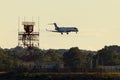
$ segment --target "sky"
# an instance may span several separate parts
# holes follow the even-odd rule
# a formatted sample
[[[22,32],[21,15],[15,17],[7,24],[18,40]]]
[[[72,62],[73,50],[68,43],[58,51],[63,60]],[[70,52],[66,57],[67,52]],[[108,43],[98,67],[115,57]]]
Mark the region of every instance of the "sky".
[[[0,47],[5,48],[12,48],[17,46],[18,44],[18,26],[22,28],[24,27],[21,25],[22,21],[33,21],[38,22],[38,18],[39,16],[39,21],[40,35],[39,40],[40,38],[40,48],[43,49],[68,49],[72,47],[79,47],[80,49],[93,50],[98,50],[102,48],[106,45],[108,46],[111,45],[120,45],[120,36],[119,38],[120,30],[120,0],[0,0]],[[60,26],[74,26],[78,28],[79,30],[78,34],[74,33],[69,33],[69,35],[65,34],[61,35],[62,34],[58,33],[47,32],[46,29],[50,29],[54,30],[54,26],[47,24],[55,22]],[[38,26],[37,24],[34,26]],[[19,17],[19,22],[18,20]]]

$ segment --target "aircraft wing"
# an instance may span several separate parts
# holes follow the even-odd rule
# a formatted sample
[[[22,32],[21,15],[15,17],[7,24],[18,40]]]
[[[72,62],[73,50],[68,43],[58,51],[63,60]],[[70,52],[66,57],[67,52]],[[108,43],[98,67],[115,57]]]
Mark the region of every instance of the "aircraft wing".
[[[53,32],[57,32],[59,31],[50,30],[46,29],[46,31]]]

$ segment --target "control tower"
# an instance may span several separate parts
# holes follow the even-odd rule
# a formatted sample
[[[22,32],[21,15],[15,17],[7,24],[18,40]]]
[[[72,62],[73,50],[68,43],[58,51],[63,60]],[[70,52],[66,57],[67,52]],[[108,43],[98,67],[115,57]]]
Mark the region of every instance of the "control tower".
[[[39,31],[37,32],[34,31],[35,23],[36,22],[30,22],[24,21],[26,22],[22,22],[23,28],[23,30],[22,31],[18,31],[18,46],[24,47],[25,48],[32,49],[34,47],[39,47]]]

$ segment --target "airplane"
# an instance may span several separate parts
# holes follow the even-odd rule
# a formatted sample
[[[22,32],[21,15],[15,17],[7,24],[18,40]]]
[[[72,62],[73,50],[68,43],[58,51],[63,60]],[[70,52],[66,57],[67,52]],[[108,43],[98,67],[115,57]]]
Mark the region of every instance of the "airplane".
[[[56,23],[52,23],[55,27],[55,31],[51,30],[47,30],[47,31],[54,32],[58,32],[62,34],[64,33],[69,34],[69,32],[76,32],[77,34],[78,30],[76,27],[58,27]]]

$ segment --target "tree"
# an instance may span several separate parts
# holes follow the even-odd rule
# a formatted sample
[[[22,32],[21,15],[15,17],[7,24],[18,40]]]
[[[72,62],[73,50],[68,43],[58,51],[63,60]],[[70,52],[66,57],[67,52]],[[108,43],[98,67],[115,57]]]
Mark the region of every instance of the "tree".
[[[65,67],[71,69],[79,69],[84,67],[84,60],[85,62],[84,56],[80,51],[78,48],[79,47],[72,47],[74,48],[70,48],[68,52],[64,53],[63,58],[64,56],[63,60],[64,60]]]
[[[64,61],[62,60],[63,58],[62,54],[56,51],[56,50],[51,49],[47,51],[44,55],[46,60],[49,62],[56,64],[62,63]]]
[[[93,67],[93,56],[95,56],[91,53],[87,53],[89,54],[85,55],[85,61],[86,65],[85,63],[86,67],[85,65],[86,69],[92,69]]]
[[[98,51],[98,52],[95,57],[98,64],[99,65],[103,65],[107,66],[108,64],[108,66],[115,65],[120,65],[120,53],[119,53],[112,49],[110,49],[106,47],[102,49]]]
[[[2,49],[0,49],[0,70],[13,70],[11,69],[15,68],[15,66],[13,58],[12,58],[6,54],[4,50]],[[17,61],[16,60],[16,62],[17,62]]]

